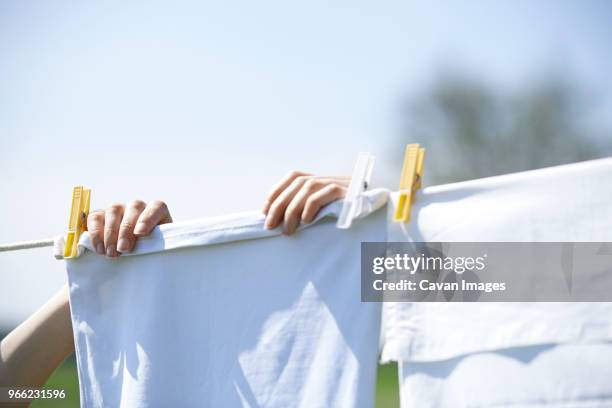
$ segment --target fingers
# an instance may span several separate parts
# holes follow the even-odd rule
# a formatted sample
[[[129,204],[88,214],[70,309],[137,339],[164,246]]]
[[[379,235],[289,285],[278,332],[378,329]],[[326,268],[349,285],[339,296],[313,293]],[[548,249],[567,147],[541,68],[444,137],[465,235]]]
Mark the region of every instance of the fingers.
[[[269,229],[273,229],[280,225],[284,217],[285,211],[289,204],[307,181],[309,176],[298,176],[279,194],[269,207],[267,214],[265,225],[265,228]]]
[[[340,184],[330,184],[308,197],[305,204],[301,219],[303,223],[311,223],[321,208],[331,202],[344,197],[347,191],[347,186]]]
[[[172,222],[172,218],[166,204],[162,201],[157,200],[148,204],[139,217],[133,232],[136,237],[145,236],[151,233],[155,226]]]
[[[128,204],[125,208],[122,220],[119,229],[117,247],[117,251],[121,253],[127,253],[132,251],[135,245],[137,239],[133,232],[139,217],[145,209],[146,205],[142,200],[135,200]]]
[[[263,213],[267,215],[271,207],[274,202],[282,192],[286,190],[293,181],[299,177],[310,176],[310,174],[302,172],[296,171],[291,171],[286,175],[272,188],[267,197],[264,203]]]
[[[105,214],[104,243],[106,250],[106,255],[109,257],[115,257],[119,256],[117,249],[117,243],[121,221],[124,213],[124,206],[121,204],[114,204],[106,209]]]
[[[104,232],[105,214],[104,210],[95,210],[97,211],[90,212],[87,221],[87,229],[93,246],[98,254],[103,255],[105,254],[104,237]]]
[[[325,187],[328,182],[327,180],[317,179],[311,178],[304,183],[302,187],[287,206],[284,216],[283,232],[288,235],[293,234],[299,225],[302,217],[302,213],[308,198],[313,194]]]
[[[269,197],[275,196],[275,198],[264,210],[267,214],[265,226],[269,230],[277,227],[283,222],[283,232],[288,235],[294,233],[302,222],[311,222],[322,206],[345,196],[348,184],[350,181],[350,177],[317,177],[297,172],[292,172],[281,181],[273,190]],[[279,192],[280,187],[284,188]]]
[[[124,253],[131,252],[134,248],[138,237],[149,235],[156,225],[173,222],[166,203],[159,201],[154,201],[147,205],[142,200],[134,200],[126,206],[118,203],[110,206],[105,210],[97,210],[90,213],[87,220],[87,228],[93,246],[98,254],[110,257],[116,257]]]

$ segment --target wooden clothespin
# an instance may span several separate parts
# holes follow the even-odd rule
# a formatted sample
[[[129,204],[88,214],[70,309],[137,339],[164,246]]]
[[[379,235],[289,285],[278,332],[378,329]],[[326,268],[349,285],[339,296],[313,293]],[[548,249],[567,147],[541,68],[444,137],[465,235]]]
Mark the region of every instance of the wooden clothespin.
[[[419,144],[407,144],[405,151],[404,160],[403,164],[399,189],[399,196],[398,203],[394,217],[394,222],[408,222],[410,219],[411,208],[416,191],[421,188],[424,161],[425,149],[421,148]]]
[[[359,199],[362,193],[367,189],[371,179],[375,158],[373,154],[366,152],[361,152],[358,156],[347,192],[340,215],[337,222],[337,227],[341,229],[348,229],[352,224],[353,219],[361,212],[361,202]]]
[[[65,244],[64,253],[64,258],[75,258],[78,254],[78,243],[81,235],[86,229],[86,223],[90,208],[90,189],[84,189],[83,186],[76,186],[73,190],[71,210],[69,220],[68,231]]]

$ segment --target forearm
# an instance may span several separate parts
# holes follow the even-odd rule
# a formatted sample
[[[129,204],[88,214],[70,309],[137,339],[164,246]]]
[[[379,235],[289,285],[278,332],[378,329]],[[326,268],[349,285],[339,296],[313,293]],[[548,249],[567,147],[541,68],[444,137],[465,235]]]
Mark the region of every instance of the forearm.
[[[59,292],[50,299],[47,303],[10,333],[0,344],[0,385],[38,386],[42,386],[53,372],[74,349],[68,297],[68,289],[66,285]]]

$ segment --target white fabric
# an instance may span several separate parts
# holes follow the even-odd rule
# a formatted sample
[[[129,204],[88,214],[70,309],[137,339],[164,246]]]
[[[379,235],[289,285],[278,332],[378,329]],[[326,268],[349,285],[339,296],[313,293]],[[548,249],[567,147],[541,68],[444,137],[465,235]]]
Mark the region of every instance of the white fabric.
[[[335,220],[323,217],[339,213],[339,202],[324,209],[316,224],[290,237],[279,237],[279,231],[268,232],[263,227],[264,217],[258,213],[159,227],[153,235],[140,241],[134,255],[109,260],[86,251],[79,258],[67,261],[72,317],[83,406],[165,407],[174,406],[237,407],[372,407],[379,348],[381,304],[360,302],[360,242],[385,240],[385,211],[379,211],[354,223],[350,230],[336,229]],[[365,208],[371,212],[385,203],[387,191],[378,191],[367,194]],[[92,248],[85,235],[80,243],[81,249]]]
[[[612,159],[605,159],[436,187],[426,188],[418,195],[413,211],[412,222],[406,225],[389,223],[389,241],[425,241],[429,242],[490,241],[523,241],[527,242],[546,241],[572,242],[583,241],[612,241]],[[385,303],[387,321],[382,360],[431,361],[447,359],[471,352],[521,346],[589,340],[612,340],[612,303]],[[394,206],[388,206],[390,212]]]
[[[263,228],[264,217],[260,212],[248,212],[239,214],[161,225],[155,228],[149,236],[140,238],[134,251],[123,256],[131,256],[176,249],[270,237],[281,235],[281,229],[269,230]],[[356,207],[360,211],[355,214],[355,218],[363,218],[386,205],[389,194],[388,190],[379,188],[370,190],[360,197],[361,202]],[[336,201],[326,206],[320,210],[312,224],[327,217],[337,217],[341,210],[342,202]],[[86,231],[81,237],[78,244],[78,256],[80,256],[87,250],[96,252]],[[65,243],[65,235],[55,237],[54,244],[54,258],[63,259]],[[310,225],[301,225],[299,229],[308,228]]]
[[[556,345],[543,345],[514,348],[471,354],[443,361],[400,364],[401,406],[407,408],[474,407],[537,408],[612,408],[612,387],[610,383],[612,378],[612,343],[608,342],[593,343],[568,343]]]
[[[359,303],[358,243],[362,241],[538,241],[612,241],[612,159],[608,159],[424,189],[418,194],[410,224],[385,223],[380,211],[344,233],[325,220],[291,238],[262,239],[280,234],[263,230],[263,216],[255,214],[163,226],[138,244],[136,255],[113,261],[86,254],[91,245],[85,235],[80,244],[81,258],[68,262],[74,325],[84,405],[310,406],[372,406],[380,305]],[[612,304],[606,303],[395,303],[385,304],[382,361],[400,361],[403,407],[506,406],[607,406],[610,387],[575,374],[563,383],[556,374],[576,367],[576,372],[609,377],[596,356],[608,357],[612,338]],[[366,195],[368,213],[385,204],[386,191]],[[520,376],[524,381],[504,383],[494,379],[504,372]],[[338,213],[340,202],[327,207],[318,219]],[[486,391],[478,393],[466,384],[481,379]]]
[[[612,378],[610,369],[596,363],[598,352],[610,362],[612,331],[612,303],[390,303],[385,305],[385,343],[382,361],[400,361],[403,407],[454,407],[507,406],[592,406],[583,404],[608,404],[612,388],[610,380],[603,385],[584,375],[590,371],[594,377]],[[406,226],[395,224],[389,225],[389,240],[443,242],[474,241],[612,241],[612,159],[607,159],[429,188],[421,192],[413,209],[413,222]],[[513,348],[517,355],[530,354],[535,346],[547,344],[567,344],[542,354],[551,356],[528,363],[508,359],[501,350]],[[521,381],[500,381],[507,376],[521,376]],[[560,378],[571,370],[577,370],[563,382]]]

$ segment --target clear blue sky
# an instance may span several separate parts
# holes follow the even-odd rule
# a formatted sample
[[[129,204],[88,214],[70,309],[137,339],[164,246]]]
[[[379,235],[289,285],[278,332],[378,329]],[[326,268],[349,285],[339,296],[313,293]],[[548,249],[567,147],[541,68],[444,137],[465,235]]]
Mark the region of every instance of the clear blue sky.
[[[596,96],[599,112],[592,120],[612,123],[612,4],[608,1],[427,1],[328,2],[176,1],[54,2],[17,0],[0,2],[0,242],[44,238],[65,231],[71,187],[80,183],[93,188],[93,207],[102,207],[113,201],[165,198],[178,220],[259,208],[268,187],[287,170],[296,168],[321,173],[349,173],[358,151],[374,151],[379,159],[375,172],[379,181],[395,186],[398,158],[388,158],[391,145],[397,143],[399,106],[402,100],[431,81],[440,70],[462,69],[506,88],[518,87],[532,76],[553,70],[570,76]],[[54,261],[48,248],[14,254],[0,254],[0,325],[10,325],[27,316],[65,282],[60,262]]]

